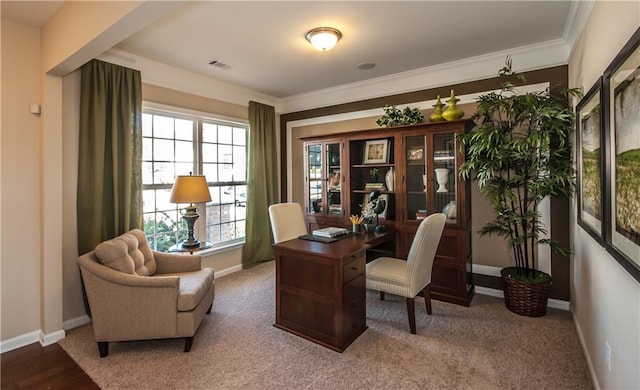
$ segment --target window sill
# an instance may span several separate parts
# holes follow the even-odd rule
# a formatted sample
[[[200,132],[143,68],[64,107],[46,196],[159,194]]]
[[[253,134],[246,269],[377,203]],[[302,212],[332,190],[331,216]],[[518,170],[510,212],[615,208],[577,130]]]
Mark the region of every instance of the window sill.
[[[203,250],[196,253],[204,258],[214,256],[226,252],[240,248],[246,243],[243,241],[219,246],[215,246],[209,249]]]

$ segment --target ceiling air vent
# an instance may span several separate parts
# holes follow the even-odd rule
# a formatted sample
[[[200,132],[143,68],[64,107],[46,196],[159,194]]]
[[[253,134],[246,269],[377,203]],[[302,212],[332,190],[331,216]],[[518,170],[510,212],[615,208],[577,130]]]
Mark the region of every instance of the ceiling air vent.
[[[209,64],[221,69],[229,69],[230,67],[230,66],[224,63],[220,62],[216,60],[213,60],[209,62]]]

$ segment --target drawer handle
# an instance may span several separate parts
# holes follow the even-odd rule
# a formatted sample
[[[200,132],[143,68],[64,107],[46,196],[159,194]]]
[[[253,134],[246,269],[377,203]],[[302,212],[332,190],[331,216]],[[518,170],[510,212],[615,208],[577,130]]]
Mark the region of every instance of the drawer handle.
[[[357,271],[359,269],[357,267],[351,266],[351,268],[350,266],[351,270]]]

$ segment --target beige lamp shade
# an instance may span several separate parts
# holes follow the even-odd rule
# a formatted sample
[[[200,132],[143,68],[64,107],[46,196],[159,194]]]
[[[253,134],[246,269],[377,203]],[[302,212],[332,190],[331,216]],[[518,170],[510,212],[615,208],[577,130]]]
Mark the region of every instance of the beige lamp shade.
[[[183,176],[177,176],[173,185],[170,197],[170,202],[175,203],[202,203],[211,201],[211,197],[205,176],[201,175],[185,175]]]

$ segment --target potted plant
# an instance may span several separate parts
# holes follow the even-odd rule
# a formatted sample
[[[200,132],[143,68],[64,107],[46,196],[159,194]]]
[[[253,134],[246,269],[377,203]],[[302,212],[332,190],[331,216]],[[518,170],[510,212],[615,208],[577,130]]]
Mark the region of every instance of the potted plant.
[[[376,124],[380,127],[391,127],[401,125],[419,124],[424,122],[424,114],[417,108],[406,107],[402,110],[396,106],[389,106],[387,105],[383,107],[384,115],[376,120]]]
[[[501,274],[504,282],[505,304],[508,309],[519,314],[529,316],[541,316],[546,314],[547,300],[551,284],[551,276],[537,269],[538,261],[537,244],[547,244],[557,253],[567,255],[570,250],[545,237],[547,232],[537,207],[542,199],[548,196],[571,196],[575,185],[575,173],[572,165],[570,135],[575,123],[575,116],[567,101],[569,95],[581,96],[580,89],[565,89],[553,92],[548,88],[543,91],[520,94],[516,92],[516,82],[525,83],[524,76],[512,70],[512,61],[508,56],[505,65],[498,73],[502,80],[502,90],[488,93],[478,98],[477,110],[473,116],[476,126],[472,131],[458,136],[459,144],[466,150],[467,158],[459,170],[463,179],[476,178],[481,193],[488,196],[496,213],[495,219],[486,223],[480,231],[480,235],[496,235],[504,237],[511,247],[516,266],[502,269]]]

